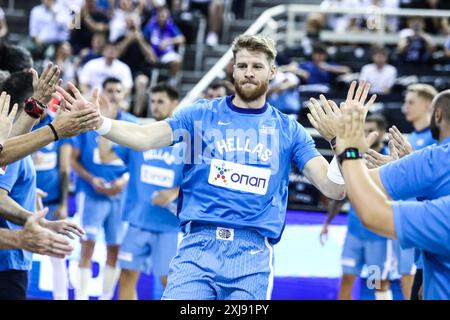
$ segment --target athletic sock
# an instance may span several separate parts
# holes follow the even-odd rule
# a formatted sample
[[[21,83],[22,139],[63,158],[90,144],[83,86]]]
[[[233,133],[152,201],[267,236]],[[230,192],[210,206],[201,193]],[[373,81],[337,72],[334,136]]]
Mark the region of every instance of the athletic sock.
[[[92,272],[90,268],[79,268],[79,279],[78,288],[76,288],[75,293],[76,300],[87,300],[89,299],[88,292],[89,281],[90,281],[92,274]]]
[[[375,291],[375,296],[376,300],[393,300],[393,295],[391,290],[386,290],[388,291]]]
[[[66,266],[65,259],[50,257],[50,259],[53,269],[53,300],[68,300],[68,278]]]
[[[120,268],[116,267],[112,267],[108,265],[105,265],[103,277],[103,287],[102,296],[101,294],[100,300],[111,300],[114,294],[114,291],[118,282],[120,274]]]

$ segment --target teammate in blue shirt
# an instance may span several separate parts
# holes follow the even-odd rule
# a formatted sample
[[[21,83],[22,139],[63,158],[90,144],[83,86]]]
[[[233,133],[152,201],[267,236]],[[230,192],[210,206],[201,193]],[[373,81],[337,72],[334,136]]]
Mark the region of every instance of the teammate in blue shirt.
[[[403,108],[406,120],[412,123],[414,130],[409,136],[409,142],[404,139],[399,131],[395,126],[390,129],[390,139],[394,145],[400,157],[438,142],[432,136],[430,126],[430,122],[433,108],[432,105],[433,98],[437,95],[437,91],[431,86],[426,84],[415,84],[408,87]],[[412,249],[402,249],[399,245],[397,241],[394,241],[394,248],[396,259],[397,268],[402,277],[401,280],[403,295],[405,299],[418,299],[418,294],[422,281],[422,269],[420,255],[420,251]],[[368,161],[373,162],[380,161],[375,167],[392,161],[392,157],[384,157],[374,151],[369,151]],[[416,200],[416,198],[412,198],[411,200]]]
[[[108,142],[111,147],[100,147],[101,155],[109,161],[118,155],[125,163],[129,169],[130,179],[128,187],[125,214],[124,218],[130,224],[119,252],[119,264],[121,268],[119,296],[121,300],[137,300],[136,286],[140,272],[149,273],[152,269],[154,275],[160,277],[164,288],[166,285],[170,262],[176,254],[179,228],[179,220],[176,215],[176,209],[172,213],[169,207],[177,207],[174,201],[178,196],[183,164],[175,159],[173,148],[178,148],[180,143],[173,147],[165,147],[157,150],[137,151],[117,145],[112,148],[112,143],[106,139],[102,139],[102,143]],[[179,102],[179,95],[176,89],[165,84],[159,84],[151,89],[151,113],[158,122],[172,115]],[[105,154],[105,149],[110,151]]]
[[[36,210],[36,172],[30,155],[20,160],[0,168],[0,228],[19,230]],[[28,284],[28,272],[31,268],[31,261],[32,253],[21,249],[13,249],[11,250],[0,250],[0,299],[26,299],[26,295]],[[6,103],[9,107],[10,98],[13,104],[17,104],[18,114],[22,112],[24,106],[23,102],[25,97],[32,94],[32,77],[25,78],[27,83],[12,82],[8,80],[3,84],[12,95],[9,97],[3,92],[0,101],[4,101],[7,97]],[[63,221],[57,222],[52,222],[45,219],[40,219],[39,224],[43,227],[50,229],[55,232],[71,236],[70,233],[78,235],[83,230],[78,230],[78,226],[72,223]],[[64,249],[61,244],[55,242],[54,247]]]
[[[393,256],[392,252],[393,248],[392,240],[386,238],[376,234],[364,227],[353,207],[348,210],[348,220],[347,231],[341,261],[343,272],[338,299],[343,300],[350,300],[354,282],[356,277],[360,275],[364,265],[369,267],[370,278],[380,283],[375,289],[375,296],[376,300],[392,300],[392,292],[390,289],[388,276],[391,269]],[[367,136],[372,132],[377,132],[378,136],[371,148],[383,154],[389,154],[388,147],[384,145],[384,137],[387,125],[384,117],[380,115],[369,115],[366,120],[365,125],[365,135]],[[322,244],[324,238],[328,233],[328,227],[335,215],[339,213],[344,201],[330,200],[329,213],[320,236]]]
[[[413,125],[414,131],[410,133],[408,139],[413,151],[424,148],[437,142],[432,136],[430,126],[430,122],[432,111],[432,100],[438,93],[435,88],[427,84],[413,84],[408,87],[403,110],[407,121]],[[414,249],[402,249],[396,240],[394,246],[396,250],[396,254],[399,272],[402,276],[402,289],[405,299],[413,298],[417,300],[418,292],[422,282],[422,267],[418,252],[415,258]],[[412,290],[414,281],[416,283],[413,290]]]
[[[433,137],[440,141],[440,145],[416,151],[409,156],[369,172],[358,154],[367,150],[367,144],[362,127],[364,109],[356,104],[349,104],[344,107],[340,128],[337,132],[337,141],[336,152],[341,155],[342,168],[349,197],[365,226],[382,235],[398,239],[402,248],[420,248],[423,253],[423,298],[448,300],[450,296],[450,250],[448,244],[450,240],[450,176],[448,172],[450,157],[450,91],[448,90],[439,94],[433,101],[434,106],[431,126]],[[386,192],[394,199],[415,197],[419,194],[434,200],[389,202]],[[377,176],[379,170],[381,178]]]
[[[183,140],[186,144],[181,159],[184,165],[179,204],[179,218],[186,231],[179,248],[177,256],[171,262],[166,290],[162,299],[270,299],[273,282],[273,244],[279,240],[284,229],[288,189],[288,177],[292,160],[310,181],[327,197],[341,200],[345,195],[344,185],[329,179],[329,164],[318,152],[311,137],[299,123],[283,114],[267,103],[266,98],[269,82],[274,77],[276,70],[274,63],[276,52],[273,41],[261,36],[241,35],[233,42],[234,62],[234,73],[236,95],[212,100],[200,100],[189,107],[179,109],[170,119],[143,126],[102,118],[97,131],[116,143],[138,150],[146,150],[164,147]],[[355,97],[352,92],[350,100],[366,101],[369,86],[359,88]],[[58,87],[69,105],[76,103],[87,104],[77,93],[77,99]]]
[[[112,298],[119,274],[119,268],[116,267],[118,251],[125,232],[125,225],[121,218],[125,193],[123,192],[128,182],[128,175],[126,166],[120,159],[105,163],[100,160],[99,143],[100,136],[95,132],[91,131],[75,137],[72,155],[72,161],[73,167],[79,177],[77,181],[77,210],[81,217],[82,225],[86,232],[86,236],[82,244],[80,263],[80,273],[79,284],[76,290],[76,300],[88,300],[88,287],[91,276],[91,260],[98,233],[104,230],[107,247],[107,259],[103,274],[103,291],[100,299],[108,300]],[[103,84],[103,112],[118,120],[137,122],[136,118],[130,114],[119,109],[124,97],[124,89],[119,79],[107,78]]]
[[[430,121],[432,113],[432,101],[438,93],[433,86],[426,84],[413,84],[408,87],[402,110],[405,116],[406,120],[412,124],[414,130],[409,137],[409,141],[413,149],[414,150],[418,150],[437,142],[432,136],[430,128]]]
[[[46,219],[53,220],[58,220],[67,218],[67,205],[69,186],[71,143],[69,139],[61,139],[48,145],[31,155],[36,169],[37,179],[37,187],[47,194],[43,199],[43,206],[50,208]],[[65,258],[50,258],[53,269],[53,298],[56,300],[68,300],[68,278]],[[48,112],[44,112],[39,123],[33,128],[36,130],[53,122],[54,116]]]

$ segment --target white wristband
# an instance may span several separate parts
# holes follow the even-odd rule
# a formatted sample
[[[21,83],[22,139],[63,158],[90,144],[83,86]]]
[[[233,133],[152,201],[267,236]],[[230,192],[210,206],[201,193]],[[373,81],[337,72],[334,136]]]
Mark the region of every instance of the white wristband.
[[[95,130],[99,135],[106,135],[110,131],[112,126],[112,122],[111,119],[107,118],[102,116],[103,122],[99,129]]]
[[[344,185],[345,183],[344,179],[341,173],[336,157],[335,155],[329,165],[329,167],[327,173],[327,177],[333,182],[337,184]]]

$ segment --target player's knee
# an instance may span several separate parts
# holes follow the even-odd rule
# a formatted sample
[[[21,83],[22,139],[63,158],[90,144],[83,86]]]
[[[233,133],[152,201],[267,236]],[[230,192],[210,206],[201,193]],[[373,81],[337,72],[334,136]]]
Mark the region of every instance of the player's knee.
[[[116,262],[117,262],[119,250],[119,246],[114,245],[112,246],[108,246],[107,249],[107,264],[113,266],[115,266]]]
[[[89,259],[92,257],[95,246],[95,241],[89,240],[87,240],[82,242],[81,255],[84,258]]]
[[[167,284],[167,276],[165,275],[160,277],[161,283],[164,288],[166,288]]]
[[[386,291],[390,289],[390,285],[389,280],[381,280],[380,283],[380,291]]]
[[[346,274],[344,273],[342,277],[341,284],[342,286],[351,287],[353,285],[354,279],[354,275]]]

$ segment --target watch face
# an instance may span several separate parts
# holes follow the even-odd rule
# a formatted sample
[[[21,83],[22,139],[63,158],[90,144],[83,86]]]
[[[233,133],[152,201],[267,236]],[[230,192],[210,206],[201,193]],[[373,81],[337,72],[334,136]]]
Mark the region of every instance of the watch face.
[[[357,149],[347,149],[346,151],[345,149],[346,154],[346,158],[351,159],[355,159],[359,158],[359,153]]]

